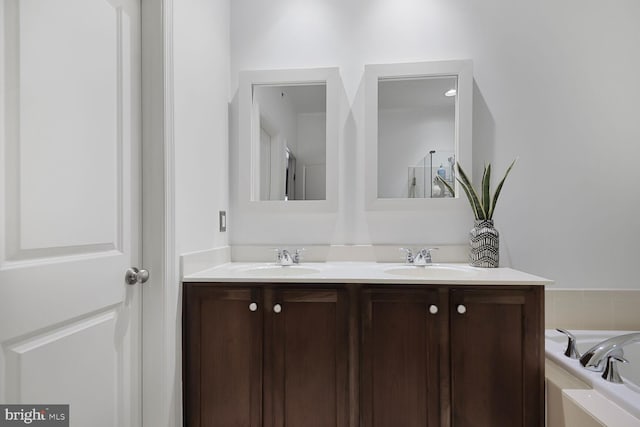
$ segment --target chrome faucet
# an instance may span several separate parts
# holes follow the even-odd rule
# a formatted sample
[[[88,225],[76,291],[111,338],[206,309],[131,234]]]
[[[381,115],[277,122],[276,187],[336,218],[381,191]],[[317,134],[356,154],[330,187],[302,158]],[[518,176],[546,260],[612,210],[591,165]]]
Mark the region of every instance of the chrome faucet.
[[[292,254],[289,250],[285,249],[276,249],[277,253],[276,257],[276,261],[279,265],[286,266],[295,264],[299,264],[301,257],[301,252],[305,249],[296,249]]]
[[[618,356],[610,355],[606,357],[606,366],[602,374],[602,378],[609,382],[617,384],[623,384],[624,382],[620,376],[618,371],[618,367],[617,363],[628,363],[628,361],[622,357]]]
[[[414,254],[412,249],[407,248],[399,248],[406,253],[406,263],[418,266],[424,266],[432,264],[432,260],[431,251],[439,249],[437,248],[423,248],[419,250]]]
[[[581,356],[578,351],[576,345],[576,337],[570,332],[567,330],[558,328],[555,330],[566,335],[568,339],[567,344],[566,351],[565,349],[564,355],[570,358],[575,359],[579,359]]]
[[[623,347],[631,343],[640,342],[640,332],[635,332],[610,338],[594,346],[590,349],[586,351],[580,359],[581,365],[592,371],[599,372],[603,372],[608,362],[609,356],[615,356],[618,358],[623,358]]]
[[[438,248],[421,248],[417,253],[414,258],[413,263],[415,265],[427,265],[432,264],[432,259],[431,252],[432,250],[436,250]]]
[[[398,250],[406,252],[405,253],[405,262],[408,264],[413,264],[414,260],[413,252],[412,249],[408,248],[401,248]]]

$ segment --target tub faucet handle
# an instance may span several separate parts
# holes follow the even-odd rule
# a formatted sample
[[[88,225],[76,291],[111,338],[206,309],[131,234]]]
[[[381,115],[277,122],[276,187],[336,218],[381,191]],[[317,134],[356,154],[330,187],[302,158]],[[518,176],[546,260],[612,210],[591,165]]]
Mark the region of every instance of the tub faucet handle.
[[[622,384],[623,381],[619,374],[618,369],[618,362],[623,363],[629,363],[626,359],[620,356],[616,355],[607,356],[606,366],[602,376],[606,381],[617,384]]]
[[[580,359],[581,356],[579,352],[576,347],[576,337],[570,332],[568,330],[557,328],[557,331],[566,335],[568,339],[567,345],[566,349],[564,353],[565,356],[574,359]]]

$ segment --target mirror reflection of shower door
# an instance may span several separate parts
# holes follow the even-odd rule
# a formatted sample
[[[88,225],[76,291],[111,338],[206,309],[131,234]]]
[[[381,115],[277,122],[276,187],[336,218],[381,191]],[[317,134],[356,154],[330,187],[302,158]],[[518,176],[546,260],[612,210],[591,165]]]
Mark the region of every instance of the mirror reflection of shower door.
[[[418,166],[413,166],[408,168],[408,198],[425,198],[430,196],[425,192],[429,191],[428,180],[428,170],[424,166],[420,165]]]
[[[408,198],[441,198],[445,197],[449,198],[453,196],[447,188],[435,178],[439,176],[447,182],[450,186],[455,187],[456,178],[455,169],[455,156],[453,151],[442,151],[438,152],[434,151],[424,156],[413,166],[408,166],[407,189]]]

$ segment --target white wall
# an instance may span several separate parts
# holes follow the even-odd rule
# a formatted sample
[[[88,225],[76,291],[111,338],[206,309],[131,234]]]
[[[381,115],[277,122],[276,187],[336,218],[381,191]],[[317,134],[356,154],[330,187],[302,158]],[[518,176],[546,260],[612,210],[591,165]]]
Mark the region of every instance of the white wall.
[[[556,279],[558,287],[629,288],[640,286],[634,266],[639,252],[637,242],[640,235],[640,168],[636,167],[640,154],[640,121],[638,117],[640,94],[640,3],[634,0],[610,2],[579,0],[529,2],[504,0],[473,1],[421,0],[282,0],[266,3],[249,0],[233,0],[231,8],[231,94],[236,94],[239,69],[339,66],[353,111],[343,125],[340,176],[340,208],[337,214],[289,215],[261,215],[259,227],[250,212],[234,212],[232,243],[463,243],[472,224],[471,211],[444,218],[433,212],[366,213],[363,207],[362,64],[469,58],[474,61],[474,178],[478,181],[484,162],[492,162],[496,172],[503,171],[515,156],[521,157],[504,189],[495,219],[502,234],[502,264]],[[237,164],[233,126],[231,168]],[[232,197],[236,191],[232,168]]]
[[[632,266],[637,263],[638,249],[637,240],[640,235],[640,193],[634,183],[640,182],[640,169],[635,165],[640,153],[640,122],[638,118],[640,83],[636,76],[640,73],[640,3],[632,1],[601,2],[585,1],[511,3],[494,0],[481,9],[473,10],[473,31],[486,36],[473,38],[474,70],[477,86],[474,110],[474,157],[476,165],[485,159],[493,161],[498,169],[504,170],[511,159],[521,156],[495,215],[503,233],[504,259],[515,267],[540,273],[556,280],[558,287],[595,288],[640,288],[639,277]],[[496,22],[495,11],[502,9],[502,23]]]
[[[174,0],[174,56],[175,136],[176,246],[178,254],[209,249],[228,245],[227,234],[218,232],[218,210],[228,210],[228,154],[229,44],[229,29],[230,11],[229,0]]]
[[[218,210],[228,210],[228,128],[229,68],[230,61],[229,44],[229,32],[230,9],[229,0],[180,0],[173,2],[174,139],[175,149],[175,227],[176,271],[178,271],[178,256],[187,252],[203,251],[228,245],[227,234],[218,232]],[[167,323],[164,328],[166,342],[175,342],[176,354],[156,355],[165,360],[167,365],[174,367],[174,404],[172,408],[155,408],[169,411],[168,418],[162,417],[167,426],[182,425],[181,372],[181,299],[177,282],[174,295],[166,295],[164,318]]]

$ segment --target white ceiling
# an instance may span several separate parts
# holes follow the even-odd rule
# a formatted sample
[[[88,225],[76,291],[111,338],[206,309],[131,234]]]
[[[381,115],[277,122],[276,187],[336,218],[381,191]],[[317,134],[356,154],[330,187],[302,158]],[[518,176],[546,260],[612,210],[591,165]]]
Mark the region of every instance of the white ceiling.
[[[379,109],[429,108],[440,107],[454,107],[456,97],[445,97],[444,94],[448,90],[456,87],[456,77],[450,76],[443,76],[441,77],[428,77],[405,79],[380,79],[378,87],[378,99]]]
[[[326,113],[326,83],[308,83],[310,84],[286,85],[257,85],[256,90],[278,91],[283,100],[297,113]]]

